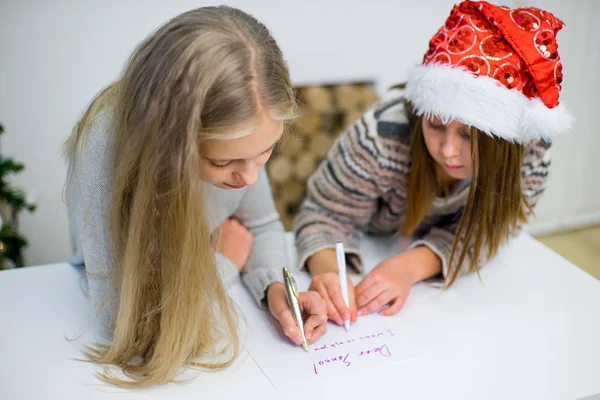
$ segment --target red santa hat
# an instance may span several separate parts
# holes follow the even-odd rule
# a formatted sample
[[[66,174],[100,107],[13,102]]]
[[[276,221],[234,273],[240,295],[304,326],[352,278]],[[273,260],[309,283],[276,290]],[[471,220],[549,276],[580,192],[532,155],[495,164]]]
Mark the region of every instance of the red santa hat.
[[[404,97],[412,103],[417,114],[429,117],[436,116],[446,123],[451,120],[456,120],[490,134],[513,142],[523,142],[538,138],[551,139],[570,128],[573,120],[569,112],[559,101],[562,78],[562,68],[555,36],[564,24],[549,12],[534,8],[523,8],[513,9],[493,5],[483,1],[464,1],[454,7],[446,22],[433,37],[421,65],[414,67],[409,76]]]

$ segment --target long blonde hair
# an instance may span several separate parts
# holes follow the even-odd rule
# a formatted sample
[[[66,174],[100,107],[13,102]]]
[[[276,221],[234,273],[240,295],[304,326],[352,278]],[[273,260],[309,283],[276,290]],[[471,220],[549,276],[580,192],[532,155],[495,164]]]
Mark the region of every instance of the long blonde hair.
[[[521,190],[521,167],[524,148],[521,144],[509,142],[505,140],[491,137],[471,126],[471,157],[473,161],[471,181],[467,201],[462,213],[448,263],[449,271],[445,286],[450,287],[458,277],[462,266],[472,245],[471,259],[467,271],[479,273],[479,260],[485,245],[488,257],[493,257],[502,243],[507,240],[510,233],[522,222],[526,221],[526,212],[531,210]],[[411,161],[405,217],[404,234],[408,236],[413,234],[425,217],[436,196],[446,196],[450,189],[440,176],[440,170],[426,148],[422,127],[422,117],[417,116],[410,103],[406,101],[405,109],[412,134],[410,148]],[[461,240],[466,245],[460,245]]]
[[[118,386],[138,388],[171,382],[183,367],[198,367],[213,370],[225,368],[233,362],[239,351],[236,311],[218,275],[209,223],[204,207],[200,168],[200,140],[221,135],[257,119],[266,110],[285,122],[295,116],[297,105],[287,66],[275,41],[265,26],[243,11],[227,7],[206,7],[187,12],[171,20],[142,42],[131,56],[120,78],[97,96],[77,124],[66,144],[66,152],[70,161],[69,181],[75,176],[76,160],[82,153],[91,124],[101,111],[113,112],[115,124],[113,179],[110,210],[109,233],[115,273],[111,278],[114,293],[119,292],[119,306],[114,327],[114,337],[109,346],[93,345],[85,354],[91,362],[119,367],[131,380],[119,379],[107,369],[99,375],[102,380]]]

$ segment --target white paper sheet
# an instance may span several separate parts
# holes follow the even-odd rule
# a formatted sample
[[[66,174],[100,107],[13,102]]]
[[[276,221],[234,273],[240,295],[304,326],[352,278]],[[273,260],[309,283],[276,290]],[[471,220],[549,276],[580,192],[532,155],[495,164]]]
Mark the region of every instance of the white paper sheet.
[[[448,319],[448,308],[459,307],[463,304],[463,299],[454,292],[443,292],[437,287],[422,283],[414,285],[405,304],[399,313],[391,317],[386,317],[375,314],[359,317],[357,323],[352,324],[349,332],[329,321],[327,333],[316,342],[310,346],[308,355],[301,347],[294,344],[282,333],[280,325],[267,311],[259,308],[241,283],[237,282],[229,291],[238,305],[246,325],[242,335],[246,349],[262,371],[276,388],[289,387],[297,388],[310,383],[324,382],[334,377],[352,373],[375,374],[377,370],[398,362],[406,362],[426,353],[434,353],[449,343],[446,333],[424,328],[430,325],[433,320],[443,323],[452,324]],[[365,262],[365,270],[363,275],[348,273],[355,285],[382,260],[398,253],[401,237],[365,237],[361,242],[361,253]],[[299,291],[306,291],[310,283],[310,276],[304,272],[295,272]],[[291,240],[288,244],[289,266],[296,265],[296,250]]]
[[[246,328],[242,338],[249,354],[276,388],[303,385],[325,380],[339,375],[381,368],[416,357],[428,342],[430,345],[434,337],[423,335],[421,327],[432,314],[434,308],[425,306],[433,303],[439,295],[434,289],[423,287],[414,287],[414,298],[420,299],[418,314],[412,313],[404,319],[393,317],[384,317],[376,314],[360,317],[357,323],[351,325],[350,331],[346,332],[344,328],[329,322],[327,333],[316,342],[309,346],[308,355],[301,347],[294,344],[283,334],[277,321],[267,312],[258,308],[246,289],[240,284],[231,289],[232,296],[240,308],[245,319]],[[306,290],[309,284],[309,276],[303,273],[296,274],[300,292]],[[414,324],[416,315],[419,323]]]

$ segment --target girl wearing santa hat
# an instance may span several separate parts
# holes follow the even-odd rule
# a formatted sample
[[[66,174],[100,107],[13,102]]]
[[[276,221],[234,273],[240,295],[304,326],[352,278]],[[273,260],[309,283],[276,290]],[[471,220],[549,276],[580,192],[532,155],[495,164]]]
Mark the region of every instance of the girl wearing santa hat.
[[[440,278],[447,289],[462,274],[476,271],[496,254],[498,248],[526,222],[545,187],[549,163],[548,151],[552,138],[569,129],[572,118],[559,100],[562,78],[562,67],[555,38],[563,23],[548,12],[533,8],[510,9],[483,2],[465,1],[454,7],[445,23],[432,38],[422,63],[410,72],[408,82],[368,111],[343,133],[308,183],[307,196],[295,221],[295,229],[300,265],[312,273],[311,289],[319,292],[328,304],[328,317],[337,323],[376,311],[383,315],[392,315],[401,309],[413,284],[430,278]],[[340,293],[335,252],[335,241],[344,241],[348,265],[359,272],[363,269],[359,252],[359,233],[387,234],[396,231],[411,239],[407,249],[380,263],[354,288],[349,280],[349,307],[345,306]]]

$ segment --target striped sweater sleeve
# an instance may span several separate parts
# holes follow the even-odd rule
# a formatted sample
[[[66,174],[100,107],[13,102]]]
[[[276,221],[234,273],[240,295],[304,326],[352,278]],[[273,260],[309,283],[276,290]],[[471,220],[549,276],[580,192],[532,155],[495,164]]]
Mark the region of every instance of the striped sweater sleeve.
[[[294,225],[298,255],[299,269],[304,268],[307,260],[310,256],[321,250],[335,247],[335,241],[344,242],[348,266],[359,272],[362,268],[359,252],[360,232],[365,232],[377,210],[379,194],[377,182],[378,169],[377,160],[378,145],[376,134],[377,124],[373,107],[344,132],[340,136],[330,150],[327,157],[307,182],[307,194],[294,221]]]
[[[545,191],[550,161],[550,142],[542,140],[534,140],[525,146],[521,170],[521,188],[525,198],[532,209],[536,206],[540,196]],[[442,270],[444,278],[457,267],[456,260],[449,267],[449,260],[458,227],[458,219],[445,224],[434,226],[426,235],[412,243],[410,247],[426,246],[442,259]],[[467,255],[461,267],[461,274],[466,273],[471,261],[472,251],[467,251]],[[487,250],[483,245],[478,262],[480,267],[489,261]],[[458,255],[465,244],[460,239],[457,248]],[[511,234],[515,235],[522,229],[519,225],[516,231]],[[528,217],[531,213],[527,211]]]

